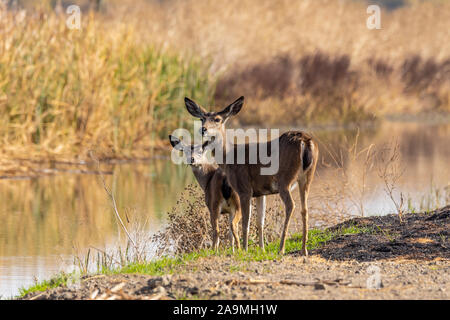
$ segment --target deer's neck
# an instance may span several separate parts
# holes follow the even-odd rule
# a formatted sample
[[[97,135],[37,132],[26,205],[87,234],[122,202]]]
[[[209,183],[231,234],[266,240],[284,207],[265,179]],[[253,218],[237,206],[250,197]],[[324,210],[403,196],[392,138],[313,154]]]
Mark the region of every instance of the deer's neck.
[[[227,151],[228,153],[231,149],[235,147],[233,143],[232,139],[227,139],[225,130],[222,134],[220,140],[219,138],[217,142],[218,144],[218,148],[222,150],[222,156],[221,154],[222,159],[218,160],[221,162],[218,162],[216,157],[216,163],[220,163],[219,164],[218,166],[222,169],[224,169],[226,165]]]
[[[204,164],[206,165],[196,166],[192,166],[192,170],[195,177],[201,188],[205,191],[208,185],[217,169],[217,165]]]

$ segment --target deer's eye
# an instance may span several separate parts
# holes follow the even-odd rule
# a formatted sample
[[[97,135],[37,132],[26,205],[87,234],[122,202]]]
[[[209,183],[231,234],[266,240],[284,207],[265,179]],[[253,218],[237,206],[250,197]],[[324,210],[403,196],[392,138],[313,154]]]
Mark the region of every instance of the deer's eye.
[[[215,118],[215,122],[217,123],[221,121],[221,119],[219,118]]]

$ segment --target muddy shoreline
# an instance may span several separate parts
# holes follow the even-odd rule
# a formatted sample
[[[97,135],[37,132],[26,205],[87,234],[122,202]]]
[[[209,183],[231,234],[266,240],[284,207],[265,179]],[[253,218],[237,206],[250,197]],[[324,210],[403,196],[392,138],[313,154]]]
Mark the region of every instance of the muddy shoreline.
[[[352,219],[331,228],[353,225],[362,226],[371,231],[364,233],[343,235],[310,252],[309,258],[305,259],[295,252],[273,261],[238,261],[231,256],[213,256],[186,263],[170,274],[159,276],[151,276],[139,274],[94,275],[82,277],[78,283],[45,291],[27,294],[23,299],[185,299],[450,299],[450,291],[450,206],[428,213],[413,213],[404,215],[402,224],[396,215]]]

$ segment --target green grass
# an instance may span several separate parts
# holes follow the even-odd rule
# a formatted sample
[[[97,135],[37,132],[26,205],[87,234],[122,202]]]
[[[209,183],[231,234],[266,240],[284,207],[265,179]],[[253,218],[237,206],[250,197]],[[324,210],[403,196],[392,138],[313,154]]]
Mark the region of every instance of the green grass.
[[[49,280],[44,280],[39,282],[37,281],[36,280],[35,284],[27,288],[23,287],[19,289],[19,297],[22,297],[29,293],[36,292],[45,291],[49,289],[55,288],[61,285],[67,285],[68,281],[72,278],[73,274],[60,273],[55,276]]]
[[[154,276],[158,276],[182,271],[182,267],[190,262],[198,260],[202,258],[221,257],[231,257],[238,263],[253,261],[260,261],[281,259],[283,256],[278,253],[279,241],[267,243],[265,251],[261,250],[255,243],[250,243],[248,252],[241,250],[236,250],[234,254],[230,248],[222,249],[217,252],[213,250],[207,249],[189,253],[180,256],[170,257],[166,256],[155,260],[144,263],[132,263],[117,269],[104,268],[98,272],[104,274],[142,274]],[[308,250],[316,249],[339,236],[346,235],[364,233],[370,233],[374,230],[366,227],[350,226],[335,231],[315,229],[309,231],[307,246]],[[28,288],[21,288],[19,298],[24,296],[29,293],[46,290],[67,284],[74,275],[60,274],[49,280],[39,282]],[[286,254],[292,253],[301,250],[302,235],[297,233],[291,236],[286,242]],[[246,271],[245,265],[240,264],[230,267],[229,272]]]
[[[349,234],[367,233],[372,231],[368,228],[363,228],[356,226],[351,226],[335,231],[313,229],[309,231],[308,236],[307,249],[312,250],[324,245],[329,241],[338,236]],[[265,250],[261,250],[256,244],[250,246],[248,252],[242,251],[236,251],[234,258],[239,261],[259,261],[280,259],[282,256],[278,253],[279,245],[279,240],[266,245]],[[286,254],[292,253],[301,250],[302,244],[302,235],[298,233],[294,233],[287,241],[286,239],[285,250]],[[223,252],[228,255],[232,254],[231,249],[227,249]]]

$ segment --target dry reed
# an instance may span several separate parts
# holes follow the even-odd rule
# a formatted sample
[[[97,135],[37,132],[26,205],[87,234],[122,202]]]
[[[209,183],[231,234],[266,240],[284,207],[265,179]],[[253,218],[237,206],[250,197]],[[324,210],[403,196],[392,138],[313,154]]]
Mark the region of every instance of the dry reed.
[[[168,50],[164,50],[150,43],[140,43],[139,31],[131,25],[108,23],[94,14],[83,15],[81,30],[71,30],[66,27],[66,17],[46,10],[10,11],[0,6],[0,138],[2,146],[0,152],[6,158],[49,159],[68,160],[88,158],[87,151],[93,148],[100,158],[149,156],[152,148],[158,145],[159,139],[174,128],[182,126],[187,118],[181,103],[185,95],[194,96],[206,103],[211,93],[205,68],[200,60],[181,56]]]
[[[49,159],[86,159],[88,149],[94,149],[100,158],[149,156],[166,133],[187,124],[188,116],[183,108],[182,99],[186,94],[207,106],[214,98],[217,104],[222,105],[241,95],[247,96],[246,106],[237,120],[244,124],[270,126],[336,122],[343,123],[369,121],[388,115],[410,113],[414,114],[448,112],[450,108],[450,50],[449,39],[450,3],[446,1],[414,1],[393,11],[381,10],[382,30],[369,30],[366,26],[367,2],[322,0],[231,0],[226,2],[209,0],[131,1],[101,1],[95,11],[86,11],[89,6],[82,0],[82,29],[78,31],[65,28],[66,15],[50,8],[55,2],[49,1],[35,9],[31,1],[21,1],[28,11],[1,9],[0,34],[0,129],[2,165],[8,168],[12,166],[7,160],[16,158]]]

